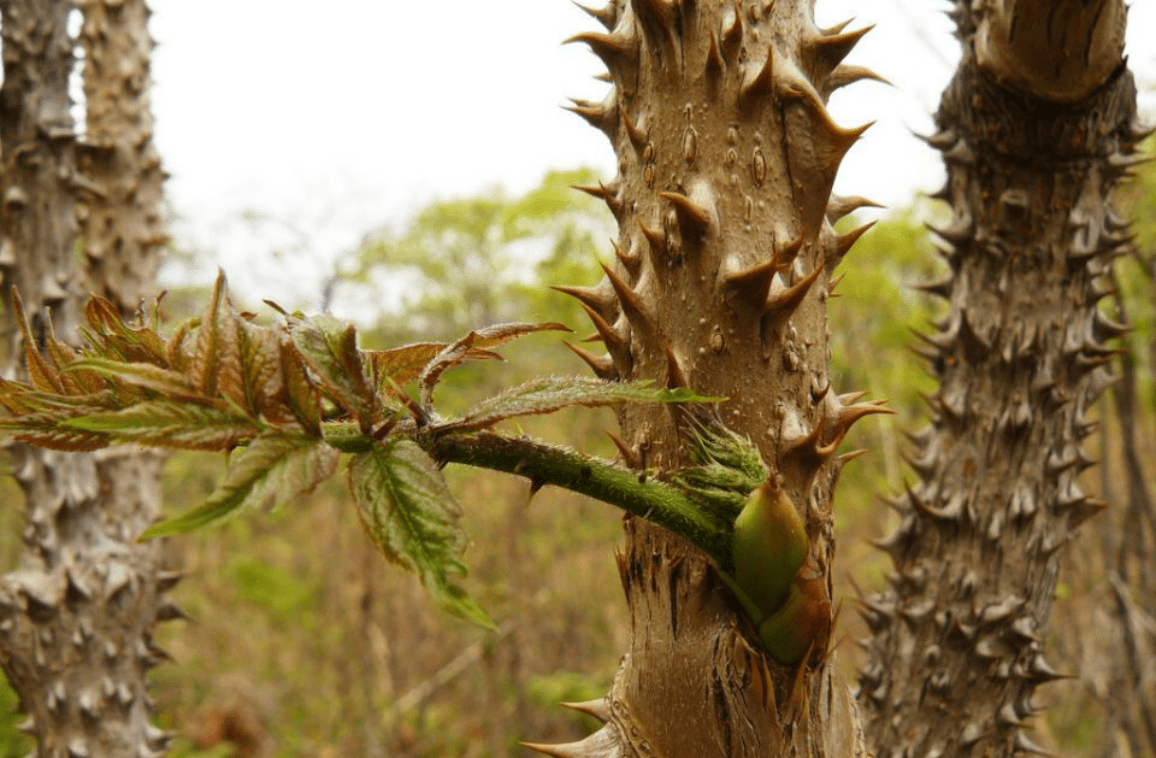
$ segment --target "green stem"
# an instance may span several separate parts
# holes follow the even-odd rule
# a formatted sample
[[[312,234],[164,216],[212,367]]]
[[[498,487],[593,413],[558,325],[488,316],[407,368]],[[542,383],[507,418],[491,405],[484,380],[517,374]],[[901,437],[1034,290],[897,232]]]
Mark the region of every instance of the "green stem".
[[[414,438],[430,455],[439,460],[502,471],[523,476],[536,484],[550,484],[597,499],[655,523],[681,536],[703,550],[717,562],[723,562],[729,554],[729,530],[714,517],[705,506],[674,485],[655,480],[643,481],[639,473],[600,459],[589,457],[575,451],[520,438],[512,438],[488,432],[454,434],[417,434]]]

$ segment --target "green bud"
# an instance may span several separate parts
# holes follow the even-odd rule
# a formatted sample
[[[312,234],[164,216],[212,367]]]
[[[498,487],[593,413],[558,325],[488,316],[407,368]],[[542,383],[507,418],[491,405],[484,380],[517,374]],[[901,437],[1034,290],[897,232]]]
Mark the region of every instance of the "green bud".
[[[752,491],[743,509],[735,522],[733,542],[734,581],[759,612],[756,623],[777,612],[787,600],[793,579],[803,564],[808,552],[808,540],[801,517],[783,488],[780,477],[772,475],[766,483]]]

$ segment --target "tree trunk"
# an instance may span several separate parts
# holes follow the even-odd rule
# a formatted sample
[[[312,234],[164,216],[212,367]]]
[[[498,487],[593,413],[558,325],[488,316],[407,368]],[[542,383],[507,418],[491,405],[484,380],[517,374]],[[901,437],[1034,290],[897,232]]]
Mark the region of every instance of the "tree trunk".
[[[965,55],[936,115],[939,132],[929,141],[943,152],[949,178],[941,197],[952,205],[953,221],[937,232],[944,240],[949,276],[926,288],[950,304],[924,352],[940,387],[930,398],[932,426],[912,438],[917,448],[910,460],[920,481],[893,502],[902,520],[897,532],[879,544],[895,561],[887,592],[865,601],[864,614],[874,635],[869,644],[870,664],[859,678],[869,740],[884,755],[1006,755],[1039,750],[1022,729],[1039,710],[1032,698],[1037,686],[1058,677],[1044,658],[1042,640],[1054,593],[1061,549],[1077,526],[1103,507],[1080,491],[1076,476],[1091,464],[1080,445],[1093,429],[1086,411],[1112,380],[1105,364],[1114,353],[1104,344],[1124,329],[1099,312],[1096,303],[1110,291],[1111,262],[1128,244],[1123,224],[1108,205],[1109,190],[1126,171],[1134,142],[1135,88],[1122,60],[1124,8],[1119,0],[1012,0],[987,7],[960,1],[954,13]]]
[[[90,4],[85,28],[90,144],[79,146],[80,168],[66,85],[73,62],[73,43],[65,31],[70,2],[7,0],[1,4],[5,78],[0,94],[0,142],[3,146],[2,258],[5,282],[18,287],[28,311],[32,339],[42,340],[51,320],[60,338],[75,342],[85,290],[92,285],[124,306],[133,307],[151,282],[156,266],[159,171],[150,142],[146,93],[148,40],[134,3],[117,3],[104,21]],[[0,589],[0,647],[5,671],[31,718],[28,727],[37,739],[39,756],[161,756],[169,736],[150,724],[145,672],[164,656],[150,641],[154,622],[179,613],[162,595],[176,577],[160,571],[160,546],[135,544],[136,536],[157,517],[159,497],[159,465],[156,456],[121,448],[94,454],[63,454],[16,446],[16,476],[26,495],[25,551],[18,570],[4,577]],[[77,240],[75,210],[79,198],[88,200],[84,249],[95,265],[88,277],[76,267],[72,254]],[[23,348],[14,317],[8,319],[13,371],[18,368]],[[141,214],[147,221],[136,226],[125,215]]]
[[[611,183],[585,189],[604,198],[619,223],[616,264],[595,288],[565,288],[584,304],[609,354],[600,357],[578,350],[600,377],[652,380],[730,399],[718,410],[722,423],[755,443],[806,524],[811,549],[803,568],[812,628],[796,630],[814,644],[810,656],[796,666],[769,657],[752,626],[703,554],[678,538],[641,520],[627,519],[627,547],[618,560],[631,613],[633,639],[607,698],[579,706],[607,722],[602,730],[576,745],[537,748],[559,756],[849,756],[866,754],[855,708],[828,648],[831,627],[832,491],[843,461],[833,454],[851,423],[881,408],[829,390],[826,311],[830,272],[861,232],[838,237],[829,222],[857,204],[830,197],[839,161],[863,131],[834,125],[824,105],[831,90],[872,74],[839,64],[863,33],[817,29],[807,1],[709,3],[698,0],[618,0],[593,14],[609,31],[578,35],[608,66],[613,85],[603,103],[576,102],[574,110],[608,135],[618,154],[619,174]],[[659,478],[686,464],[684,414],[670,408],[639,406],[621,413],[624,457]]]

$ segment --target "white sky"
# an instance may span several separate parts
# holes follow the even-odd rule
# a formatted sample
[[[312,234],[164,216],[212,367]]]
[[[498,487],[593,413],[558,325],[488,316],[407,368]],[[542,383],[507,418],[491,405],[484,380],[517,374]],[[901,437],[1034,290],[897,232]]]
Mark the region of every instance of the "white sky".
[[[583,45],[560,45],[560,40],[598,24],[566,0],[332,0],[320,5],[302,0],[155,0],[151,31],[158,44],[153,61],[156,141],[169,173],[168,198],[180,220],[172,230],[179,244],[208,253],[197,280],[209,280],[217,264],[251,297],[270,297],[288,305],[317,308],[321,279],[341,253],[351,250],[365,233],[384,223],[399,223],[431,199],[474,193],[499,184],[513,194],[533,187],[547,169],[589,165],[612,177],[614,154],[603,135],[560,107],[569,96],[599,99],[605,85],[591,79],[603,66]],[[820,26],[856,16],[854,27],[877,24],[848,59],[873,68],[896,86],[862,83],[834,94],[831,106],[837,121],[846,126],[878,121],[846,159],[836,191],[903,206],[917,192],[937,189],[943,175],[938,156],[909,133],[930,131],[932,114],[959,55],[943,3],[931,0],[817,0]],[[1156,48],[1139,42],[1156,30],[1156,2],[1134,5],[1129,23],[1131,63],[1140,84],[1145,113],[1156,111]],[[240,212],[259,214],[262,221],[239,222]]]

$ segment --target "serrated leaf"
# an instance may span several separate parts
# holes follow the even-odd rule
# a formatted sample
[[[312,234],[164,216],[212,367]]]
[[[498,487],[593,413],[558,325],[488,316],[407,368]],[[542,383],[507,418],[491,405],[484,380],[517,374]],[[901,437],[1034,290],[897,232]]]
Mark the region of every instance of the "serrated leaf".
[[[368,534],[387,559],[417,573],[437,604],[447,612],[491,629],[495,628],[491,620],[462,589],[451,581],[451,575],[465,576],[466,569],[462,556],[467,541],[460,525],[461,509],[448,488],[436,463],[415,443],[408,439],[392,437],[375,443],[369,451],[353,456],[349,468],[350,486],[358,505],[360,518]]]
[[[23,345],[29,376],[34,386],[39,390],[47,392],[62,392],[62,387],[58,372],[37,350],[37,342],[32,333],[22,301],[14,286],[12,292],[12,304],[23,338]]]
[[[222,353],[229,348],[229,336],[233,337],[232,350],[235,346],[235,325],[232,315],[232,308],[228,300],[225,278],[223,272],[219,272],[214,287],[209,304],[200,320],[194,345],[193,355],[189,368],[192,382],[205,396],[212,396],[217,393],[220,367],[222,360]]]
[[[139,362],[124,362],[103,358],[87,358],[72,362],[65,370],[65,374],[91,372],[117,380],[123,385],[128,385],[159,394],[169,399],[181,399],[197,401],[206,400],[184,374],[149,363]]]
[[[192,531],[217,522],[242,508],[257,508],[266,509],[278,506],[299,495],[308,493],[334,473],[340,453],[323,442],[306,436],[272,433],[258,437],[233,456],[225,479],[204,502],[179,516],[152,526],[141,535],[141,540]]]
[[[152,363],[158,365],[165,365],[165,352],[163,340],[150,328],[143,326],[130,326],[113,303],[99,296],[91,296],[85,306],[85,314],[88,324],[94,329],[102,344],[100,352],[106,357],[116,356],[126,361]]]
[[[71,429],[107,435],[121,442],[130,442],[161,447],[202,450],[227,450],[256,436],[260,430],[252,421],[227,408],[157,400],[139,403],[122,410],[85,415],[64,421],[61,426]]]
[[[470,357],[471,350],[492,350],[530,333],[541,331],[572,331],[561,323],[510,323],[495,325],[471,331],[466,336],[447,346],[426,364],[420,376],[420,385],[423,407],[428,410],[432,405],[432,393],[442,374],[447,370],[461,364]]]
[[[322,389],[345,410],[358,416],[364,426],[374,422],[379,406],[377,394],[371,387],[360,352],[357,348],[355,326],[324,314],[305,319],[294,319],[290,325],[290,334],[294,346],[314,374]]]
[[[0,434],[9,433],[18,441],[44,448],[72,452],[97,450],[109,446],[113,442],[106,436],[62,427],[62,422],[70,418],[67,414],[59,412],[45,412],[41,413],[29,413],[18,417],[0,418]]]
[[[427,364],[447,347],[449,343],[431,342],[421,342],[386,350],[363,351],[363,355],[373,370],[374,384],[380,388],[386,385],[386,380],[390,380],[398,386],[403,386],[418,378]],[[467,352],[465,359],[500,359],[499,355],[489,350],[477,348]]]
[[[277,338],[272,329],[243,322],[239,326],[239,338],[242,375],[246,401],[245,406],[256,416],[264,416],[272,420],[287,420],[293,417],[284,397],[284,386],[282,380],[281,359]]]
[[[626,402],[718,402],[724,399],[696,395],[691,390],[655,388],[648,382],[609,382],[589,377],[541,377],[529,381],[478,403],[461,418],[442,425],[438,429],[483,429],[510,418],[521,416],[549,414],[566,407],[579,405],[588,407],[611,406]]]
[[[319,393],[308,380],[303,360],[288,338],[284,336],[277,342],[281,361],[282,377],[287,402],[293,414],[305,430],[313,437],[321,437],[321,405]]]

